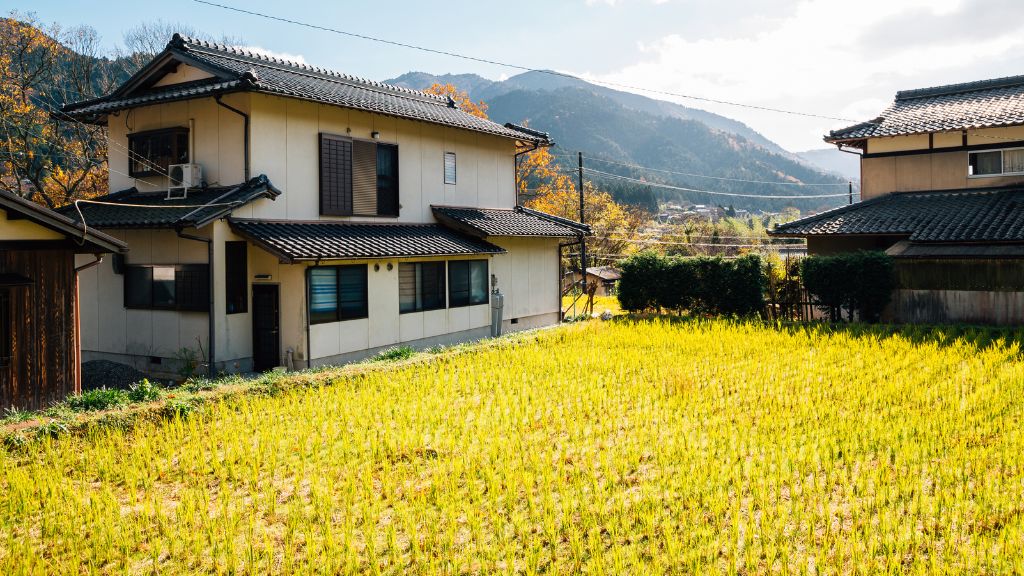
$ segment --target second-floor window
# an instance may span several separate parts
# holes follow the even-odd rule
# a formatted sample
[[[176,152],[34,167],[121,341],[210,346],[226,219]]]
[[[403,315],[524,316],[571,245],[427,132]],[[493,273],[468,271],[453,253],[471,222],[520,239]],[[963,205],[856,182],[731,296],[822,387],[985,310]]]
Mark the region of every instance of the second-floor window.
[[[1024,148],[1013,148],[1015,149],[992,150],[973,152],[968,152],[969,162],[968,172],[969,176],[996,176],[1008,174],[1024,174]]]
[[[320,134],[320,214],[339,216],[399,216],[398,146],[327,134]]]
[[[129,153],[129,176],[134,177],[143,177],[165,175],[170,165],[189,163],[189,128],[178,127],[164,129],[141,132],[128,135]]]

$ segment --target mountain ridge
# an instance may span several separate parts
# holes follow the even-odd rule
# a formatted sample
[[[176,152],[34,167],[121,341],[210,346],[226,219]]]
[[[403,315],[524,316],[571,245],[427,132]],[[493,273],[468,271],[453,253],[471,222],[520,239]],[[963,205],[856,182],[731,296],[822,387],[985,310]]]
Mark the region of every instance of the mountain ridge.
[[[557,144],[556,150],[583,151],[587,162],[601,171],[649,182],[650,186],[631,184],[634,190],[624,190],[622,180],[615,182],[623,199],[642,196],[635,188],[654,188],[660,198],[708,204],[727,204],[750,210],[777,211],[792,205],[803,211],[827,209],[846,201],[838,196],[825,199],[747,198],[730,194],[776,196],[815,196],[833,192],[845,196],[847,180],[796,156],[739,122],[707,112],[690,109],[672,103],[598,87],[577,79],[534,73],[521,74],[502,81],[492,81],[473,74],[436,75],[414,71],[385,82],[415,89],[424,89],[435,83],[454,85],[474,100],[484,100],[491,118],[498,122],[523,122],[550,133]],[[674,191],[657,184],[702,190],[706,192]],[[591,173],[609,187],[613,178]],[[575,165],[561,154],[559,158],[568,169]],[[631,168],[621,164],[644,166],[649,170]]]

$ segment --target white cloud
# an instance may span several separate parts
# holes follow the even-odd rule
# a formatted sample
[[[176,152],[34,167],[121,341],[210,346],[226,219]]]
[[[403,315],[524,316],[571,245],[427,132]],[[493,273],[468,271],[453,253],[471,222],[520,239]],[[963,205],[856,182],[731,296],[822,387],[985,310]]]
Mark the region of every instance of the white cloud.
[[[256,46],[240,46],[239,48],[259,55],[274,58],[305,64],[307,63],[303,55],[299,54],[293,54],[285,52],[277,52]]]
[[[1013,19],[1001,28],[989,27],[958,37],[945,36],[940,43],[929,41],[919,28],[951,28],[974,12],[969,0],[864,0],[857,3],[802,0],[793,13],[748,36],[723,38],[690,38],[676,33],[640,43],[641,60],[611,73],[588,77],[595,79],[717,99],[860,120],[872,119],[886,107],[896,89],[920,87],[940,82],[978,79],[970,75],[980,62],[991,62],[1024,49],[1021,19]],[[683,105],[705,108],[745,121],[791,149],[821,146],[820,134],[845,123],[752,111],[679,99]]]

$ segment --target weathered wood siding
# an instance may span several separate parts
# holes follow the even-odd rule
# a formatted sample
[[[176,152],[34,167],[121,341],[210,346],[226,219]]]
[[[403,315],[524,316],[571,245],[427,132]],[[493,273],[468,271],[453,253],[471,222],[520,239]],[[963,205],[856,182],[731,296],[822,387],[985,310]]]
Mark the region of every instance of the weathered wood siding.
[[[895,267],[899,288],[893,292],[893,299],[888,311],[893,321],[911,323],[949,323],[958,322],[1005,325],[1024,325],[1024,261],[1013,259],[948,259],[938,260],[898,260]]]
[[[0,408],[15,407],[32,409],[45,407],[76,391],[78,366],[76,355],[75,285],[74,254],[69,250],[0,250],[0,272],[16,273],[34,280],[32,285],[3,288],[10,293],[12,336],[11,364],[0,369]]]
[[[926,323],[931,324],[960,323],[1007,325],[1024,325],[1024,292],[975,291],[959,290],[910,290],[900,289],[895,291],[889,310],[893,321],[904,323]]]

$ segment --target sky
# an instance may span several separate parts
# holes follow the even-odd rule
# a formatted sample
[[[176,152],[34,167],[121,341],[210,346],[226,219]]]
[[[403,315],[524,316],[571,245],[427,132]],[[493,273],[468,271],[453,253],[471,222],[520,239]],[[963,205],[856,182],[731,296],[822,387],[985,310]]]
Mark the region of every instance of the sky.
[[[535,69],[553,69],[592,80],[831,117],[818,118],[725,105],[632,91],[737,118],[791,151],[826,147],[821,136],[832,129],[879,116],[898,90],[1024,74],[1024,0],[622,0],[412,1],[216,0],[224,4],[342,30]],[[501,80],[522,70],[387,45],[237,13],[187,0],[170,3],[117,0],[89,2],[7,0],[8,10],[33,11],[44,22],[70,26],[83,24],[96,28],[109,50],[119,45],[125,31],[143,21],[183,22],[212,38],[233,37],[253,46],[361,77],[382,81],[412,70],[434,73],[474,73]]]

